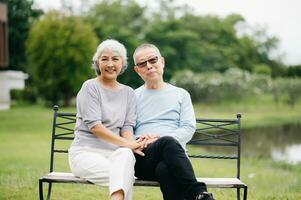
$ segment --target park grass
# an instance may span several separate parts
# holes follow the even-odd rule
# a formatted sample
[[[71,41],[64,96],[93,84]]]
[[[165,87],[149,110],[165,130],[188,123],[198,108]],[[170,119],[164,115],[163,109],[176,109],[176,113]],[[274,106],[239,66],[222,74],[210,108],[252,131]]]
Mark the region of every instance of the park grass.
[[[21,107],[14,107],[9,111],[0,111],[0,199],[24,200],[38,199],[38,178],[48,172],[49,168],[49,157],[52,116],[52,109],[39,106],[23,106]],[[243,157],[241,163],[241,179],[248,184],[249,188],[248,196],[250,200],[292,200],[301,199],[301,165],[290,165],[280,162],[276,162],[266,158]],[[292,109],[283,105],[277,109],[263,105],[249,106],[241,105],[233,106],[229,104],[211,106],[199,104],[195,105],[196,111],[198,117],[223,117],[227,118],[235,116],[236,111],[243,113],[243,127],[247,128],[266,125],[273,126],[290,123],[300,123],[301,115],[301,107],[299,105]],[[108,189],[102,187],[87,185],[65,184],[58,184],[53,187],[53,199],[108,199]],[[192,161],[197,175],[205,177],[234,176],[233,163],[226,161],[204,160],[201,164],[194,160]],[[134,192],[134,199],[153,200],[162,199],[161,194],[158,188],[135,187]],[[215,196],[217,200],[231,200],[235,199],[236,192],[232,189],[209,189]],[[66,170],[68,170],[67,160],[59,159],[59,165]],[[62,109],[65,111],[74,111],[74,108]]]

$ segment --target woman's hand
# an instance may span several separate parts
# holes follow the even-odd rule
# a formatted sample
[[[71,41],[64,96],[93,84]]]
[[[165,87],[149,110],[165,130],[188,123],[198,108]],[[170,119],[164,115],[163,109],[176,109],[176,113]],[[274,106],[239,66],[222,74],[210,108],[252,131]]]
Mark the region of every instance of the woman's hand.
[[[145,155],[142,150],[144,149],[142,148],[137,148],[139,149],[135,149],[132,151],[136,154],[137,154],[141,156],[145,156]]]
[[[139,155],[143,156],[146,155],[142,152],[143,148],[143,144],[144,143],[140,142],[134,140],[132,141],[128,141],[128,144],[127,142],[126,147],[127,147],[131,149],[132,149],[133,152]]]
[[[134,140],[128,140],[125,145],[125,147],[129,148],[133,150],[141,147],[143,145]]]

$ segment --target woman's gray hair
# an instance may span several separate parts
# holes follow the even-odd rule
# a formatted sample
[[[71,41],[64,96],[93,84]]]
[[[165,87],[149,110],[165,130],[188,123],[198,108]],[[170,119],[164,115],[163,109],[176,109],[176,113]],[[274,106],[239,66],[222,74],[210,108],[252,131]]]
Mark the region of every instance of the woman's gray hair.
[[[92,59],[93,63],[91,68],[95,69],[97,75],[101,75],[99,74],[101,73],[98,66],[97,61],[102,54],[105,50],[109,50],[118,54],[121,56],[123,65],[121,70],[120,74],[124,72],[127,68],[127,52],[125,46],[116,40],[112,39],[108,39],[100,43]]]

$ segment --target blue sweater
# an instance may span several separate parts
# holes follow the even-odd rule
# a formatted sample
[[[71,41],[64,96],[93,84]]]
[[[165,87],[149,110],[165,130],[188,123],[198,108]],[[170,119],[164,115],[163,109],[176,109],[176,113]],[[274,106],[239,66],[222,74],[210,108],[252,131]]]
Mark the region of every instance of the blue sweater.
[[[185,90],[169,84],[168,83],[165,87],[159,90],[152,90],[146,89],[144,85],[135,90],[135,92],[137,103],[136,109],[137,115],[137,119],[136,123],[135,132],[136,138],[144,134],[153,133],[157,134],[161,136],[171,136],[178,140],[185,150],[186,144],[192,137],[195,131],[196,123],[195,116],[191,100],[189,93]]]

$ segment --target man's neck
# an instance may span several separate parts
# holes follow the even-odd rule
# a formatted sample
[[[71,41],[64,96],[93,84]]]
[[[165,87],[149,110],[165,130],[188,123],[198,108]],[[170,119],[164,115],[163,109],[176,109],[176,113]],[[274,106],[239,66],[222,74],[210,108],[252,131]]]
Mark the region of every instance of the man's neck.
[[[146,89],[157,90],[161,89],[165,87],[166,83],[162,80],[163,81],[149,82],[145,83],[146,87]]]

